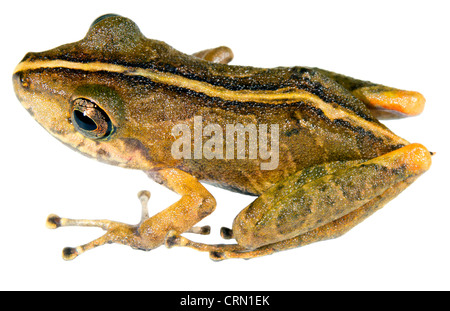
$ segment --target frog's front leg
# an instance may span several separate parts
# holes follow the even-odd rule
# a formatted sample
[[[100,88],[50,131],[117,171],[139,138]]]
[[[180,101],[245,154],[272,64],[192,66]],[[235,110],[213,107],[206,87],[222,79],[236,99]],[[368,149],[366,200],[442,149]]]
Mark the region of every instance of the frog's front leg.
[[[431,155],[422,145],[412,144],[368,161],[348,161],[323,164],[302,170],[270,188],[238,215],[233,223],[232,237],[236,239],[238,245],[207,245],[193,242],[175,233],[169,234],[166,244],[191,247],[201,251],[210,251],[212,259],[219,260],[229,258],[251,258],[270,254],[279,251],[289,249],[340,236],[374,213],[403,190],[419,176],[428,169],[431,163]]]
[[[227,64],[232,60],[234,56],[232,50],[229,48],[225,46],[220,46],[220,47],[209,49],[204,50],[194,53],[193,56],[212,62],[217,63]]]
[[[79,220],[64,218],[51,214],[47,220],[47,226],[52,229],[65,226],[79,226],[98,227],[107,231],[103,236],[89,243],[74,248],[68,247],[63,250],[63,258],[67,260],[73,259],[82,253],[95,247],[109,243],[117,243],[130,246],[137,249],[150,250],[158,247],[164,243],[167,234],[172,231],[179,233],[188,232],[203,234],[209,234],[209,227],[194,227],[195,224],[215,210],[216,203],[214,197],[192,175],[177,169],[163,169],[147,173],[158,182],[164,185],[182,196],[179,201],[152,217],[148,215],[147,205],[150,195],[148,191],[141,191],[138,195],[142,205],[142,217],[140,223],[136,225],[131,225],[108,220]]]

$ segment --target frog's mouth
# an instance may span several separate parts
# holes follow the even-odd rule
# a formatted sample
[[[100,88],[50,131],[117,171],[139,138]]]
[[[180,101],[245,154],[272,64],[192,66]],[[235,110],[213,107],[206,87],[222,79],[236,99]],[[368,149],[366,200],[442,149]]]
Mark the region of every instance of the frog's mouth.
[[[103,163],[127,168],[143,170],[149,170],[153,167],[152,162],[147,149],[141,142],[136,139],[130,138],[119,138],[106,142],[101,142],[95,141],[85,138],[79,133],[76,131],[70,134],[50,133],[68,147],[86,156],[97,160]]]
[[[78,132],[73,123],[69,111],[69,106],[66,94],[51,92],[45,92],[45,90],[41,90],[43,83],[40,86],[38,80],[30,78],[30,71],[22,71],[23,66],[19,64],[14,72],[12,80],[16,96],[22,105],[35,120],[48,132],[54,137],[70,148],[90,158],[93,158],[101,162],[122,167],[146,170],[151,168],[151,162],[149,157],[147,148],[140,142],[135,139],[129,138],[114,138],[106,141],[89,139]]]
[[[13,74],[12,83],[13,81],[13,87],[17,98],[21,103],[24,107],[24,108],[28,110],[31,108],[25,100],[23,94],[24,88],[25,90],[28,86],[28,82],[29,83],[26,78],[21,71],[18,71],[19,64],[16,68]],[[33,116],[34,114],[35,113],[30,114]]]

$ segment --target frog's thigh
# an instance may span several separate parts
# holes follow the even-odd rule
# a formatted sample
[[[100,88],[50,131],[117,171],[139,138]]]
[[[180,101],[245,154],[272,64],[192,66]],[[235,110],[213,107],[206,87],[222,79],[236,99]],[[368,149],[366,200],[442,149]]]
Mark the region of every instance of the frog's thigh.
[[[227,64],[232,60],[234,56],[232,50],[229,48],[224,46],[220,46],[220,47],[209,49],[203,50],[195,53],[192,55],[211,62],[218,63]]]
[[[268,194],[264,194],[239,214],[233,224],[233,236],[239,245],[247,249],[256,249],[254,253],[236,253],[238,257],[252,257],[269,253],[275,251],[299,246],[322,240],[336,237],[346,232],[398,194],[416,178],[428,169],[431,163],[430,153],[422,145],[412,144],[374,159],[339,170],[332,174],[326,175],[305,184],[295,190],[295,180],[290,180],[291,184],[276,185],[268,190]]]
[[[414,176],[396,184],[392,187],[388,189],[381,195],[376,197],[354,211],[344,216],[326,224],[310,231],[292,238],[271,244],[265,245],[254,250],[248,251],[238,251],[231,249],[226,249],[211,251],[211,258],[215,260],[221,260],[233,258],[244,258],[248,259],[272,254],[279,251],[287,250],[307,245],[312,243],[339,237],[367,218],[375,212],[380,209],[388,202],[395,197],[415,180],[419,176]]]

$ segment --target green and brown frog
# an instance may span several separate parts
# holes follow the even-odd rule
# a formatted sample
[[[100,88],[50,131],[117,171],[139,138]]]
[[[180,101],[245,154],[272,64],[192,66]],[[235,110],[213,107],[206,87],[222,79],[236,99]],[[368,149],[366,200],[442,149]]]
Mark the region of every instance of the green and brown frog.
[[[423,145],[411,143],[395,135],[376,118],[394,118],[419,114],[423,109],[425,100],[421,94],[392,88],[315,68],[301,67],[281,67],[268,69],[227,65],[233,57],[231,49],[220,47],[187,55],[160,41],[146,39],[132,20],[116,15],[104,15],[93,23],[83,40],[40,53],[28,53],[15,69],[13,79],[15,92],[24,107],[47,131],[68,146],[85,155],[110,164],[143,171],[154,180],[181,195],[179,201],[150,218],[146,205],[150,195],[146,190],[139,193],[143,208],[141,222],[135,226],[107,220],[76,220],[50,215],[46,224],[52,228],[67,226],[93,226],[105,229],[106,234],[90,243],[63,251],[64,259],[72,259],[87,250],[106,243],[119,243],[148,251],[164,244],[190,247],[210,253],[211,258],[218,260],[229,258],[253,258],[340,236],[365,219],[397,195],[431,166],[431,154]],[[257,196],[254,202],[241,211],[233,222],[232,229],[221,228],[222,237],[235,239],[237,244],[211,245],[194,242],[182,236],[183,232],[208,233],[209,227],[194,227],[198,222],[213,212],[216,206],[216,200],[200,182],[206,182],[234,191]],[[190,141],[181,136],[187,131],[193,134]]]

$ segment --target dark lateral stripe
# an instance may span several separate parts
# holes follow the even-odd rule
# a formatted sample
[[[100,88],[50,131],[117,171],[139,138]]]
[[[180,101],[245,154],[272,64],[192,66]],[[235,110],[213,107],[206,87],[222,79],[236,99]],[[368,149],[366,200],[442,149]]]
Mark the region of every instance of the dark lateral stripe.
[[[281,67],[268,69],[252,67],[236,66],[232,66],[221,64],[211,64],[205,65],[205,63],[195,58],[189,62],[189,55],[180,53],[181,57],[185,57],[189,66],[172,65],[169,61],[162,62],[157,59],[147,62],[136,62],[119,59],[112,60],[91,58],[87,59],[79,55],[74,56],[66,55],[60,55],[56,57],[47,56],[43,58],[38,54],[30,53],[26,55],[23,61],[31,62],[50,61],[65,61],[73,63],[81,63],[85,64],[96,63],[103,63],[107,65],[115,65],[130,68],[146,69],[159,72],[165,74],[171,74],[188,79],[192,81],[204,82],[212,86],[221,87],[231,91],[264,91],[281,92],[288,91],[295,89],[306,91],[315,95],[325,102],[330,103],[335,103],[354,112],[359,116],[369,121],[375,121],[368,112],[357,108],[359,103],[357,99],[350,95],[345,96],[337,95],[336,90],[330,90],[320,81],[324,78],[329,79],[317,69],[313,69],[305,67]],[[311,77],[318,75],[323,77],[312,81]]]
[[[212,85],[206,82],[189,79],[179,75],[142,68],[130,67],[125,67],[120,65],[114,64],[96,62],[92,63],[71,62],[59,60],[45,61],[26,61],[19,64],[16,68],[15,72],[30,70],[35,70],[45,68],[64,68],[74,70],[81,70],[89,72],[97,72],[102,71],[114,73],[118,73],[130,76],[139,76],[150,79],[151,81],[168,85],[189,89],[196,92],[205,94],[211,97],[218,97],[230,101],[234,101],[247,102],[251,101],[265,103],[289,103],[301,101],[317,101],[324,102],[319,97],[307,91],[290,87],[278,89],[273,91],[249,90],[245,89],[235,91],[219,86]]]
[[[28,62],[53,61],[57,60],[87,64],[92,63],[101,63],[132,68],[146,69],[179,76],[194,81],[204,82],[210,85],[225,88],[231,91],[275,91],[293,88],[309,92],[321,98],[324,102],[337,104],[353,112],[368,121],[377,122],[366,107],[353,95],[349,93],[343,88],[339,89],[339,85],[333,81],[333,77],[328,76],[328,72],[317,68],[299,67],[260,68],[247,66],[231,66],[223,64],[216,64],[207,62],[177,51],[163,44],[159,53],[168,56],[163,59],[159,58],[150,59],[147,61],[122,58],[109,59],[104,56],[87,56],[81,53],[72,51],[65,53],[52,54],[28,53],[23,60]]]
[[[288,79],[280,85],[280,81],[269,82],[261,76],[261,72],[268,70],[254,67],[232,66],[238,68],[236,73],[228,76],[226,73],[216,74],[209,72],[207,67],[197,66],[192,70],[185,66],[176,66],[166,62],[160,62],[157,60],[146,62],[136,62],[117,59],[112,60],[96,58],[85,59],[79,55],[72,56],[68,55],[48,56],[42,57],[37,53],[28,53],[21,62],[64,61],[74,63],[81,63],[85,64],[94,63],[99,63],[122,66],[129,68],[136,68],[147,69],[165,73],[177,75],[188,79],[207,83],[212,85],[226,88],[233,91],[245,90],[258,91],[275,91],[281,88],[289,86],[293,86],[293,79]],[[245,71],[250,69],[253,71],[251,75],[245,74],[239,74],[239,70]],[[279,69],[267,69],[272,72],[281,70]],[[221,64],[212,64],[216,66],[229,66]]]

